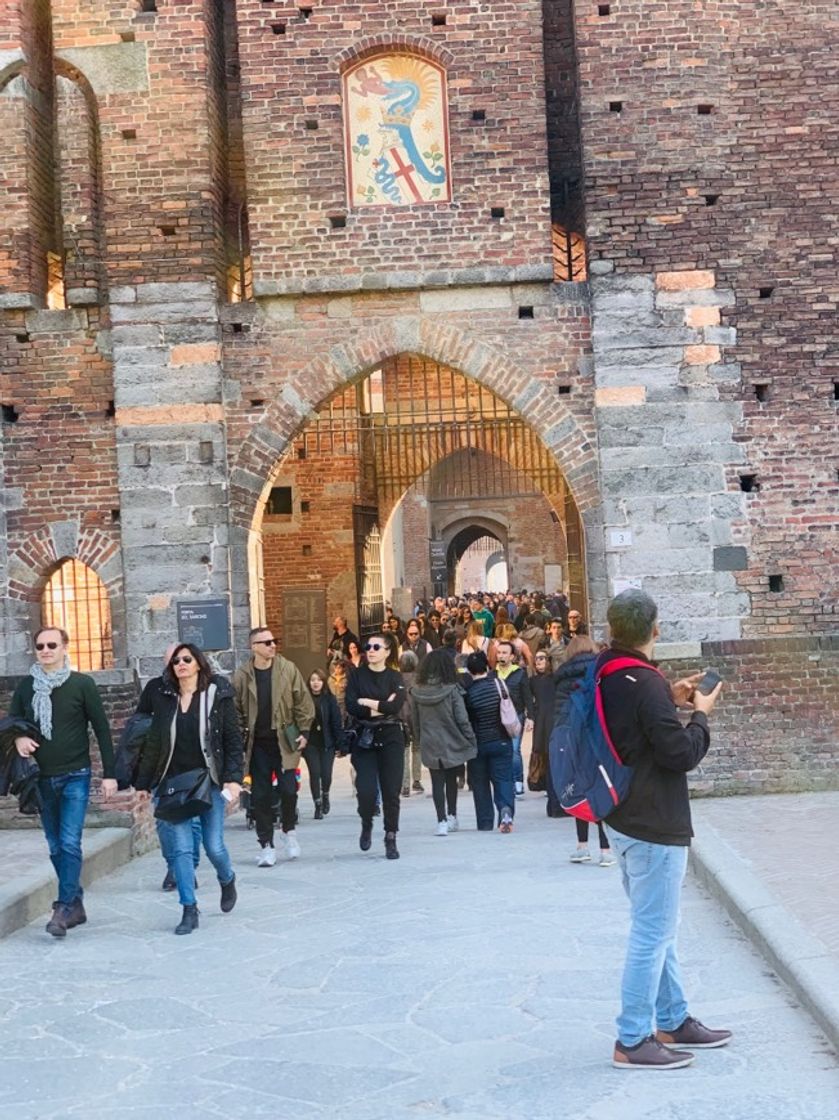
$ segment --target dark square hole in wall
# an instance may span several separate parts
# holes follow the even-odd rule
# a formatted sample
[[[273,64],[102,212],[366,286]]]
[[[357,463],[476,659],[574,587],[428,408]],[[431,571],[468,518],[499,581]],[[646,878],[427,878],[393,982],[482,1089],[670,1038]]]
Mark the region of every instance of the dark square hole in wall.
[[[307,457],[307,451],[305,445],[302,444],[297,447],[297,460],[305,460]]]
[[[438,12],[440,13],[432,13],[431,22],[433,27],[445,27],[447,22],[447,17],[446,13]]]
[[[713,106],[710,104],[701,104],[697,106],[697,111],[698,115],[712,115],[713,111]]]
[[[622,112],[623,106],[622,101],[609,101],[609,111],[614,113],[618,113]]]
[[[2,422],[10,424],[15,423],[19,420],[19,413],[12,404],[2,404]]]
[[[315,119],[307,119],[305,122],[305,129],[308,131],[315,131],[319,129],[319,121]]]
[[[128,140],[132,139],[136,139],[137,134],[136,129],[132,128],[126,128],[121,130],[121,135],[123,139]]]
[[[121,31],[120,34],[120,38],[122,42],[134,42],[136,37],[134,31]]]
[[[230,324],[232,333],[236,333],[239,334],[244,333],[244,324],[240,322],[234,322]]]
[[[302,547],[302,556],[312,556],[312,545],[308,544],[304,544]]]
[[[835,401],[839,401],[839,382],[833,382],[833,398]]]
[[[476,109],[472,111],[471,118],[473,122],[484,122],[486,119],[486,111],[483,109]]]
[[[292,487],[273,487],[270,492],[266,505],[266,513],[270,515],[291,515],[292,511]]]
[[[311,510],[311,502],[308,500],[302,500],[300,504],[301,513],[309,513]]]
[[[330,229],[335,230],[346,228],[347,220],[345,214],[341,214],[337,215],[329,215]]]
[[[602,17],[609,16],[611,12],[611,6],[608,4],[599,4],[598,7],[598,15]]]
[[[518,311],[518,318],[521,320],[534,319],[534,306],[519,306]]]
[[[774,291],[774,286],[767,285],[759,288],[758,293],[760,299],[769,299],[772,295]]]
[[[15,334],[15,338],[18,343],[25,343],[29,342],[29,334],[25,332]]]
[[[570,384],[561,384],[557,386],[557,391],[559,395],[569,395],[572,388]]]
[[[720,196],[717,194],[708,194],[704,196],[705,205],[710,207],[716,205],[718,201]]]
[[[739,476],[739,485],[741,491],[747,493],[756,492],[760,490],[760,484],[757,475],[753,473],[743,474]]]
[[[505,208],[497,206],[491,208],[490,212],[491,218],[497,220],[505,218]]]
[[[118,507],[110,510],[110,517],[112,522],[116,523],[120,522],[121,518],[121,511]]]
[[[774,574],[769,576],[769,591],[773,593],[781,593],[784,589],[784,585],[783,576],[779,574]]]
[[[313,13],[313,9],[310,7],[299,7],[298,10],[300,18],[306,20],[310,19]]]
[[[151,462],[150,445],[134,444],[134,466],[146,468],[150,466]]]
[[[275,35],[285,35],[286,31],[286,24],[281,22],[279,23],[273,23],[270,25],[272,33]]]
[[[175,226],[166,225],[162,225],[158,227],[161,234],[165,237],[170,237],[175,236],[177,231]]]
[[[265,404],[265,400],[261,398],[255,398],[250,400],[250,406],[253,408],[263,408]]]
[[[214,460],[214,448],[212,440],[199,441],[198,452],[198,459],[201,464],[211,464]]]
[[[755,383],[753,386],[755,398],[762,403],[766,403],[769,398],[769,387],[768,383]]]
[[[112,399],[108,404],[105,410],[105,415],[107,418],[111,418],[115,417],[116,411],[115,407],[115,403]]]
[[[157,0],[140,0],[140,12],[153,13],[158,11],[158,5]]]

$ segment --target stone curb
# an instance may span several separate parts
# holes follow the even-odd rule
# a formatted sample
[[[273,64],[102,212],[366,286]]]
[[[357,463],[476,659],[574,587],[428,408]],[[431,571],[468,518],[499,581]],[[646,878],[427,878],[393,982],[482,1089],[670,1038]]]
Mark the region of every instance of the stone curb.
[[[50,911],[56,890],[55,878],[50,866],[46,847],[44,843],[44,871],[21,876],[0,886],[0,939]],[[124,828],[101,828],[85,832],[83,841],[84,855],[82,881],[85,888],[96,879],[115,870],[129,860],[132,854],[131,830]]]
[[[693,874],[718,899],[735,922],[763,954],[771,966],[793,991],[827,1036],[832,1046],[839,1052],[839,961],[820,940],[808,932],[791,911],[784,907],[766,887],[743,859],[732,849],[712,826],[702,822],[700,836],[694,839],[691,849],[690,864]]]

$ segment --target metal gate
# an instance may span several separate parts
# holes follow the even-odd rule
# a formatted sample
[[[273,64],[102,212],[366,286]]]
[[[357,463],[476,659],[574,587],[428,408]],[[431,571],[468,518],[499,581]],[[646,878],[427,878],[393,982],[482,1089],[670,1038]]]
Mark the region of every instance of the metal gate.
[[[358,610],[359,614],[359,636],[364,637],[382,630],[385,612],[382,582],[381,549],[381,535],[378,523],[378,509],[374,506],[353,505],[353,522]]]

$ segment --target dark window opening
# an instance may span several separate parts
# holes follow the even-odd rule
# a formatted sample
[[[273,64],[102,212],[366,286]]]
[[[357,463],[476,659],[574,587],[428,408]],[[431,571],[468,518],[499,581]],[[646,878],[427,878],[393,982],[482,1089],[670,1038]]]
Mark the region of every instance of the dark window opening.
[[[232,333],[240,334],[244,332],[244,325],[240,322],[233,322],[231,326]]]
[[[760,484],[756,474],[744,474],[739,476],[740,491],[747,493],[755,492],[760,490]]]
[[[432,26],[435,27],[441,27],[446,26],[447,18],[446,13],[433,13],[431,18]]]
[[[271,30],[274,35],[284,35],[286,32],[286,23],[274,23],[269,26],[271,26]]]
[[[310,7],[301,7],[298,9],[300,17],[304,20],[308,20],[313,14],[313,9]]]
[[[622,101],[609,101],[609,111],[614,113],[618,113],[622,112],[623,105]]]
[[[572,388],[570,384],[561,384],[557,386],[557,391],[559,395],[569,395]]]
[[[484,122],[486,119],[486,111],[482,109],[477,109],[472,111],[472,122]]]
[[[29,334],[25,332],[14,335],[18,343],[25,343],[29,342]]]
[[[304,544],[302,547],[302,555],[307,556],[312,556],[312,545],[308,544]]]
[[[157,0],[141,0],[140,5],[140,11],[147,13],[155,13],[158,11]]]
[[[111,418],[115,417],[116,411],[115,407],[115,403],[112,399],[108,404],[105,410],[105,415],[107,418]]]
[[[121,137],[127,140],[131,139],[135,139],[137,135],[136,129],[132,128],[128,128],[121,130]]]
[[[346,215],[341,214],[341,215],[329,215],[330,228],[334,230],[347,228],[346,227],[347,222]]]
[[[301,513],[309,513],[311,510],[311,502],[308,500],[302,500],[300,504],[301,509]]]
[[[784,585],[783,576],[779,574],[769,575],[769,591],[773,593],[781,593],[784,589]]]
[[[709,104],[701,104],[697,106],[697,113],[700,115],[711,115],[713,112],[713,106]]]
[[[774,286],[764,286],[759,288],[759,299],[767,299],[771,297],[774,290]]]
[[[2,422],[11,424],[16,423],[19,419],[19,413],[13,404],[2,404]]]
[[[298,460],[305,460],[307,457],[307,451],[305,445],[299,445],[297,448],[297,456]]]
[[[505,207],[492,207],[490,213],[492,219],[503,219],[505,216]]]
[[[266,505],[266,513],[272,515],[292,515],[292,487],[275,487],[271,489]]]
[[[706,194],[704,198],[706,206],[715,206],[720,196],[717,194]]]
[[[119,523],[121,519],[121,511],[118,507],[110,510],[111,521],[115,523]]]
[[[835,401],[839,401],[839,382],[833,382],[833,398]]]
[[[207,464],[214,462],[214,448],[211,440],[199,441],[198,458],[200,463]]]
[[[609,4],[599,4],[598,7],[598,15],[602,17],[609,16],[611,12],[611,8]]]
[[[518,311],[518,318],[521,320],[534,319],[534,306],[519,306]]]
[[[262,408],[265,404],[265,400],[260,398],[255,398],[250,400],[251,407],[256,408]]]
[[[159,229],[161,234],[165,237],[170,237],[175,236],[177,231],[175,226],[165,225],[159,226]]]
[[[307,119],[305,122],[305,126],[306,130],[311,131],[315,131],[319,129],[319,121],[312,119]]]
[[[757,383],[753,385],[755,397],[759,402],[764,403],[768,401],[769,395],[769,385],[766,383]]]

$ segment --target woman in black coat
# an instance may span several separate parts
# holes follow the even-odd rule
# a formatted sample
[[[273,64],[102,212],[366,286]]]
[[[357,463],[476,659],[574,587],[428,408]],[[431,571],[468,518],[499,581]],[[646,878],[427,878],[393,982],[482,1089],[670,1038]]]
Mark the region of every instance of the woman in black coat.
[[[554,712],[557,677],[552,671],[550,658],[547,650],[538,650],[534,656],[534,674],[528,679],[534,703],[535,715],[530,764],[528,771],[528,786],[533,791],[543,791],[547,788],[546,781],[548,766],[548,744],[554,721]]]
[[[308,741],[303,753],[309,774],[310,788],[315,807],[314,819],[319,820],[326,816],[330,809],[329,796],[331,785],[335,752],[341,741],[342,722],[338,702],[329,689],[327,675],[317,668],[310,675],[308,685],[315,707],[315,719],[311,726]]]
[[[211,806],[200,815],[205,852],[215,868],[221,888],[221,911],[230,912],[236,903],[235,875],[223,835],[226,804],[239,795],[243,774],[243,745],[232,685],[222,676],[214,675],[203,652],[188,642],[175,646],[164,671],[160,689],[144,692],[138,711],[153,718],[139,756],[135,785],[138,790],[150,790],[158,797],[165,787],[165,779],[194,771],[209,771],[211,783]],[[199,926],[194,874],[192,818],[177,823],[162,821],[184,915],[175,933],[188,934]]]

